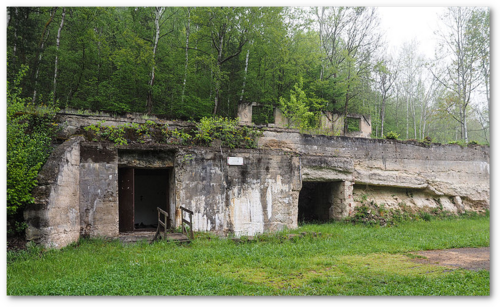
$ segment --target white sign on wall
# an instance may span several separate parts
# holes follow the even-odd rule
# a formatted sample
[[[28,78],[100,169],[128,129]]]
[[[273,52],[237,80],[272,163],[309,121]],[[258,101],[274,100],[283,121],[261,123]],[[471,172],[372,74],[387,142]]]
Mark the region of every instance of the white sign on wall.
[[[228,165],[243,165],[243,157],[228,157],[227,160]]]

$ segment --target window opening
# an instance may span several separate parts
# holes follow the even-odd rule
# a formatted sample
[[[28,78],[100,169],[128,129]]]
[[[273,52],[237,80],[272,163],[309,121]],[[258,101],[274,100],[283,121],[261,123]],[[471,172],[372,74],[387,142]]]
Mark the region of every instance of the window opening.
[[[274,123],[274,114],[273,109],[272,107],[264,106],[253,106],[252,109],[252,122],[256,125],[265,125],[269,123]]]

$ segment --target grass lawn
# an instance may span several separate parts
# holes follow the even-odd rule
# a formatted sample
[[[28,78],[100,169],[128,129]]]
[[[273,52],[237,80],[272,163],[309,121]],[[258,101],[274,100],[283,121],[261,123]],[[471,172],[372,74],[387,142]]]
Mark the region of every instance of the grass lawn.
[[[490,275],[488,271],[470,271],[463,269],[454,269],[411,262],[411,251],[467,247],[480,247],[489,246],[489,216],[457,219],[407,222],[394,227],[371,227],[341,223],[333,223],[318,225],[307,225],[286,233],[321,232],[319,237],[307,236],[290,240],[283,240],[284,233],[260,236],[256,242],[237,243],[205,234],[198,234],[198,238],[189,245],[160,242],[150,245],[146,243],[123,245],[117,241],[85,240],[61,250],[43,251],[35,247],[23,252],[9,252],[7,256],[7,295],[13,296],[32,295],[259,295],[288,295],[399,296],[403,295],[424,296],[436,295],[481,296],[490,294]]]

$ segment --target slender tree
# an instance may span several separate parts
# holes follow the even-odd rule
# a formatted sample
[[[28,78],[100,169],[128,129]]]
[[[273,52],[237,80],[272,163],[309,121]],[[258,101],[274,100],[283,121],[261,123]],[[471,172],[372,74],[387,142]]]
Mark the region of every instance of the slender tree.
[[[50,12],[50,16],[43,29],[43,30],[40,41],[35,58],[35,62],[33,66],[37,68],[34,72],[34,87],[33,94],[32,103],[35,103],[37,95],[37,87],[39,71],[40,68],[39,65],[42,59],[43,49],[44,51],[44,46],[49,36],[50,31],[49,27],[53,20],[58,8],[54,7],[55,8],[52,8]]]
[[[391,96],[393,92],[395,82],[397,78],[399,65],[394,65],[392,58],[384,59],[375,65],[374,69],[376,76],[377,83],[377,87],[381,95],[380,121],[381,127],[380,136],[384,136],[384,125],[386,113],[386,105],[387,101]]]
[[[436,80],[442,84],[450,93],[444,105],[444,110],[460,123],[461,130],[461,136],[464,141],[468,142],[468,136],[467,119],[470,105],[472,101],[472,96],[482,84],[483,80],[483,75],[479,73],[481,64],[481,41],[478,39],[476,30],[481,26],[474,17],[475,13],[481,8],[459,7],[450,7],[448,10],[441,18],[443,26],[439,31],[440,43],[440,50],[446,53],[439,60],[442,62],[448,62],[446,66],[442,67],[442,75],[437,72],[437,66],[430,69]]]
[[[54,67],[55,67],[54,71],[53,92],[53,105],[55,105],[57,99],[56,95],[57,77],[58,69],[59,49],[60,43],[61,33],[64,23],[66,13],[66,9],[64,8],[62,9],[61,22],[58,31],[56,42],[56,53]]]
[[[186,33],[185,54],[185,61],[184,74],[182,92],[182,103],[184,103],[185,92],[187,79],[188,72],[189,54],[189,38],[190,34],[191,16],[191,9],[189,6],[187,9],[187,16]]]

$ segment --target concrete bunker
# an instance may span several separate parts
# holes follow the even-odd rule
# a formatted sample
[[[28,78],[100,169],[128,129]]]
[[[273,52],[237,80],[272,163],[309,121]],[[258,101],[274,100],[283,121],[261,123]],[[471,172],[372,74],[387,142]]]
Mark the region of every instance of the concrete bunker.
[[[54,150],[39,176],[39,185],[34,190],[35,203],[26,207],[24,214],[27,225],[26,240],[59,249],[83,237],[99,237],[118,238],[124,227],[132,232],[140,230],[140,225],[151,226],[155,217],[151,212],[156,206],[164,207],[169,214],[169,228],[177,228],[181,222],[181,206],[193,211],[193,231],[208,231],[221,235],[248,235],[297,228],[299,222],[310,220],[322,221],[342,219],[353,215],[357,206],[373,202],[386,208],[407,206],[417,210],[439,208],[460,212],[467,210],[481,211],[489,208],[489,148],[484,146],[462,147],[457,145],[421,144],[415,142],[301,134],[297,131],[266,127],[258,141],[258,149],[234,149],[215,147],[184,146],[149,142],[121,145],[105,142],[86,141],[83,136],[74,136],[71,131],[102,121],[102,117],[86,117],[74,115],[63,115],[59,120],[67,129],[61,137],[69,138]],[[106,117],[108,125],[117,125],[139,119]],[[168,122],[169,128],[188,129],[193,125],[179,122]],[[128,192],[135,194],[119,201],[120,190],[126,190],[126,173],[128,173]],[[230,165],[229,157],[243,159],[243,165]],[[130,212],[122,212],[128,205]],[[360,125],[368,122],[361,118]]]

